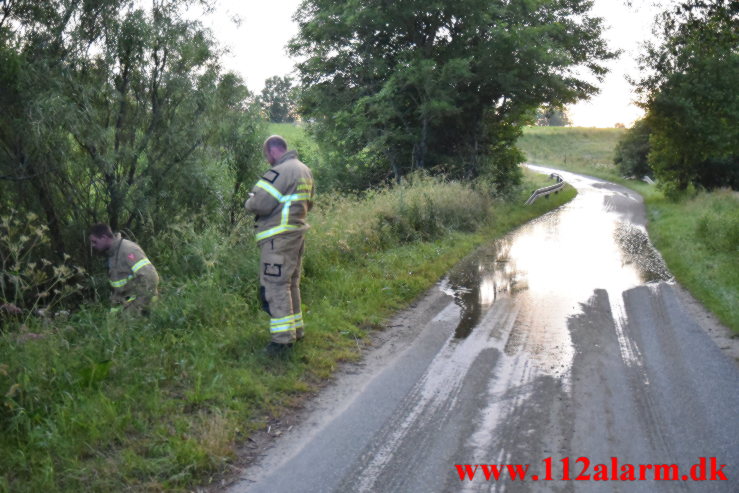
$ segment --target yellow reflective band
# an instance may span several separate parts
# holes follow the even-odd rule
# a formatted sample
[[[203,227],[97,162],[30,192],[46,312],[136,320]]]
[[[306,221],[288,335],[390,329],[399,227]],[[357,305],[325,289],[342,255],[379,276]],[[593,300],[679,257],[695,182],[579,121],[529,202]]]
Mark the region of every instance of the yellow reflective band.
[[[133,276],[129,276],[129,277],[114,281],[112,280],[109,281],[111,286],[115,288],[119,288],[125,286],[127,283],[132,277]]]
[[[282,202],[283,195],[273,186],[269,183],[263,180],[259,180],[256,185],[256,186],[261,188],[274,197],[277,201]]]
[[[293,327],[292,323],[287,323],[282,325],[272,326],[270,328],[270,332],[273,333],[277,333],[289,331],[293,329]]]
[[[289,196],[283,197],[284,202],[285,201],[291,201],[310,200],[310,194],[304,193],[297,193],[299,194],[294,194]]]
[[[285,317],[279,318],[274,318],[270,319],[270,323],[273,324],[281,324],[290,321],[294,319],[295,315],[290,315]]]
[[[143,258],[134,264],[131,268],[132,272],[135,273],[142,268],[147,265],[151,265],[151,263],[148,258]]]
[[[294,325],[294,315],[290,315],[285,317],[279,318],[274,318],[270,320],[270,333],[279,333],[289,331],[293,329]]]
[[[261,232],[256,235],[256,240],[259,241],[284,232],[296,229],[298,228],[298,226],[290,225],[280,225]]]
[[[256,242],[287,231],[297,229],[298,226],[288,224],[289,220],[289,210],[293,201],[310,200],[310,193],[300,193],[289,195],[282,195],[275,187],[263,180],[259,180],[256,185],[266,191],[279,202],[284,204],[281,213],[281,220],[279,225],[256,234]]]
[[[131,296],[126,299],[126,303],[130,303],[136,300],[137,298],[137,296]]]
[[[283,207],[281,214],[281,225],[285,225],[288,224],[289,218],[289,211],[291,203],[290,201],[287,201]]]

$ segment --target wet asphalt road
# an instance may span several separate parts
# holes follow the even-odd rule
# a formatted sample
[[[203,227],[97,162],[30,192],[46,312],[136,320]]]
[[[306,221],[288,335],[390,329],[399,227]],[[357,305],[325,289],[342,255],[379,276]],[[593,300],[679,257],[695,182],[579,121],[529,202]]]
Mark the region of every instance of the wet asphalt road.
[[[587,491],[622,492],[739,491],[739,367],[722,352],[697,324],[676,296],[669,273],[647,240],[642,198],[620,186],[567,173],[561,173],[580,193],[571,203],[530,223],[467,258],[417,304],[396,317],[361,365],[348,369],[312,403],[303,422],[280,439],[259,463],[246,470],[228,492],[328,492]],[[461,480],[455,464],[529,464],[526,480],[486,480],[480,468],[473,481]],[[728,481],[683,481],[701,457],[707,457],[707,478],[711,476],[710,458],[715,457]],[[654,471],[645,469],[646,480],[638,481],[641,465],[677,464],[677,480],[654,481]],[[614,460],[616,477],[628,479],[628,464],[636,465],[634,481],[614,481]],[[547,458],[551,458],[551,480],[545,480]],[[571,481],[562,480],[567,459]],[[581,473],[590,474],[590,480],[573,480]]]

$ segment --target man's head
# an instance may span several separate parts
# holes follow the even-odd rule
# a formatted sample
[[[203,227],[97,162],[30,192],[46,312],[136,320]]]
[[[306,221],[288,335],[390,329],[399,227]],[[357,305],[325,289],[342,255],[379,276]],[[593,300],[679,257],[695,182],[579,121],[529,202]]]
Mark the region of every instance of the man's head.
[[[287,143],[284,138],[278,135],[272,135],[265,140],[263,148],[263,152],[265,157],[270,164],[273,165],[287,152]]]
[[[110,226],[104,223],[98,223],[93,225],[90,229],[89,241],[93,249],[99,252],[104,252],[108,250],[113,243],[114,237]]]

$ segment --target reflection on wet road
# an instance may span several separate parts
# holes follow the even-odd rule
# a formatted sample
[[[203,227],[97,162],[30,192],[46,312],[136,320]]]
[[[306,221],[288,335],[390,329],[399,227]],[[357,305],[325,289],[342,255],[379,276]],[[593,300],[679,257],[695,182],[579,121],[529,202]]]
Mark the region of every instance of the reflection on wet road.
[[[543,372],[553,369],[556,375],[567,375],[572,362],[572,344],[567,326],[568,317],[579,313],[581,303],[586,303],[596,289],[603,289],[614,296],[616,303],[624,291],[644,283],[667,280],[671,277],[658,253],[649,243],[640,211],[634,210],[634,205],[641,205],[641,197],[622,188],[576,175],[562,173],[565,179],[577,187],[579,196],[572,202],[539,218],[492,244],[485,246],[456,266],[442,282],[441,289],[453,296],[461,311],[460,321],[455,330],[455,338],[467,337],[499,297],[513,297],[527,319],[520,320],[511,337],[519,341],[524,338],[531,357]],[[624,350],[629,355],[630,341],[623,340]]]
[[[586,457],[594,464],[610,462],[614,456],[623,464],[676,464],[684,471],[700,457],[714,457],[736,469],[739,464],[739,429],[737,423],[739,371],[695,324],[675,299],[668,270],[647,239],[642,197],[618,185],[562,172],[563,178],[578,189],[578,196],[570,203],[481,248],[458,265],[415,308],[397,317],[399,340],[381,347],[360,373],[342,376],[337,386],[325,392],[300,432],[279,446],[232,491],[308,492],[587,491],[695,491],[697,483],[680,481],[658,482],[489,481],[482,477],[461,481],[454,464],[531,464],[530,474],[542,474],[542,460]],[[699,491],[731,491],[736,482],[701,482]]]

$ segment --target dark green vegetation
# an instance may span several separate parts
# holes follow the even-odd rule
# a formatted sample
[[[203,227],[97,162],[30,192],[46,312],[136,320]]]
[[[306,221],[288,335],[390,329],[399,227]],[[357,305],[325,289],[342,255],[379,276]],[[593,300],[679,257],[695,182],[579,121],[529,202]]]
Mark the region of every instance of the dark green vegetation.
[[[189,0],[160,0],[144,3],[119,0],[16,0],[4,3],[0,15],[0,206],[4,214],[11,209],[40,216],[50,240],[43,253],[47,258],[60,260],[65,253],[73,255],[74,263],[91,266],[85,231],[89,224],[107,220],[114,229],[132,231],[149,247],[148,236],[185,221],[203,225],[215,222],[224,230],[235,222],[246,192],[244,182],[250,185],[260,166],[262,123],[244,85],[235,75],[219,70],[218,51],[210,34],[199,23],[182,18],[181,9],[199,3]],[[35,306],[38,293],[28,292],[12,297],[24,307]]]
[[[277,123],[283,123],[294,122],[297,116],[296,112],[296,108],[298,96],[298,89],[293,86],[291,77],[287,76],[282,77],[274,76],[267,79],[258,101],[266,117],[270,122]]]
[[[636,154],[644,154],[644,133],[648,133],[647,160],[666,195],[674,197],[692,186],[708,189],[723,187],[739,188],[739,102],[736,87],[739,76],[739,0],[689,0],[662,14],[658,23],[661,29],[659,42],[648,47],[640,62],[646,75],[636,82],[646,111],[645,122],[635,127],[624,146],[630,157],[626,157],[624,163],[628,168]]]
[[[642,119],[635,122],[631,129],[626,132],[618,143],[614,155],[614,161],[622,175],[627,176],[635,177],[639,179],[645,176],[653,176],[654,174],[648,162],[650,128],[647,121]]]
[[[657,187],[638,181],[624,178],[620,169],[609,160],[613,152],[613,141],[625,131],[614,129],[527,128],[520,142],[522,149],[533,162],[607,179],[629,187],[640,193],[645,199],[649,219],[648,230],[653,243],[662,255],[673,275],[685,287],[727,326],[739,334],[739,279],[736,275],[736,267],[739,263],[739,193],[726,189],[699,192],[694,190],[681,194],[679,200],[669,199]],[[590,158],[563,159],[574,150],[590,149]]]
[[[710,192],[701,192],[675,202],[659,196],[646,197],[650,221],[648,229],[655,245],[661,253],[675,277],[699,300],[714,313],[728,327],[739,335],[739,277],[736,272],[739,261],[739,192],[721,189]]]
[[[678,280],[735,331],[739,332],[739,283],[735,269],[739,262],[739,199],[736,191],[739,187],[739,101],[735,84],[739,77],[739,2],[735,0],[689,0],[662,14],[659,19],[660,39],[656,44],[648,46],[640,61],[646,75],[636,82],[646,114],[643,121],[637,122],[618,145],[615,158],[622,174],[641,176],[648,174],[656,177],[661,194],[648,189],[645,194],[650,220],[649,230],[654,242]]]
[[[260,352],[268,340],[268,316],[260,312],[256,295],[258,256],[250,225],[244,220],[225,233],[215,225],[199,232],[192,223],[175,223],[151,241],[150,253],[164,279],[162,301],[147,320],[122,320],[106,313],[105,307],[94,303],[69,315],[30,318],[0,335],[0,491],[138,491],[185,490],[225,471],[239,441],[300,400],[332,373],[339,362],[356,359],[366,331],[380,326],[391,311],[403,306],[438,279],[447,269],[480,242],[487,241],[573,197],[573,190],[522,208],[530,190],[551,182],[542,175],[533,176],[507,200],[492,198],[490,187],[445,181],[417,175],[392,188],[378,188],[357,196],[320,195],[311,219],[303,285],[307,337],[287,360],[272,360]]]
[[[455,178],[488,177],[502,190],[517,180],[521,156],[515,145],[522,124],[533,120],[536,109],[542,106],[558,107],[593,94],[595,87],[576,75],[575,66],[583,68],[582,73],[602,78],[604,62],[613,57],[602,38],[602,19],[591,16],[589,0],[543,0],[539,1],[463,0],[444,2],[419,2],[415,0],[380,2],[333,0],[305,0],[297,12],[300,32],[290,44],[291,53],[305,59],[297,65],[303,92],[301,114],[314,123],[313,132],[327,159],[329,182],[343,188],[361,189],[372,183],[421,169]]]

